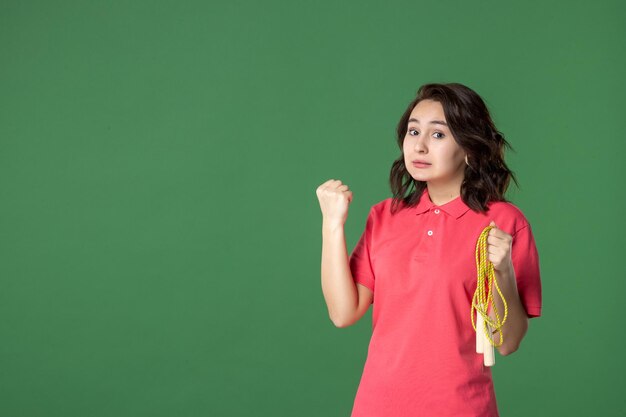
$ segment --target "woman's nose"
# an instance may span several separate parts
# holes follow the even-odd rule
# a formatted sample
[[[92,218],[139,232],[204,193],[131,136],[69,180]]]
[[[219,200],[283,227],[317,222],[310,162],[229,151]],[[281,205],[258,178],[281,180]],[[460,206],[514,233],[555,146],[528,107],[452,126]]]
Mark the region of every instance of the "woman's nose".
[[[415,151],[422,153],[423,153],[427,152],[427,147],[423,140],[421,137],[421,136],[416,138],[414,147]]]

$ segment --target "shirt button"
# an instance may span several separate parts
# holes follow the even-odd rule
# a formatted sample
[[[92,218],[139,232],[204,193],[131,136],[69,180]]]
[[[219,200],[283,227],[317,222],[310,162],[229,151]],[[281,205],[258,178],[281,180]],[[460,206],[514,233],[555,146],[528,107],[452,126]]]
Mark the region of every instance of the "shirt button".
[[[430,236],[434,235],[433,234],[433,231],[431,230],[430,230],[426,233]]]
[[[435,214],[439,214],[440,212],[440,210],[439,209],[435,209],[434,212]]]

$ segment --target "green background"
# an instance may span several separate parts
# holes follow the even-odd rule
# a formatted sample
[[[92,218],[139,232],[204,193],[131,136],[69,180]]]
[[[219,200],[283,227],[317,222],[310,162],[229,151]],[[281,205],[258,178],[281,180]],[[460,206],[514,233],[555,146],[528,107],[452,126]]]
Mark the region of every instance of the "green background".
[[[369,207],[390,195],[388,176],[392,161],[400,155],[395,143],[395,125],[419,86],[427,82],[461,82],[476,90],[486,100],[498,127],[515,149],[506,159],[522,184],[507,194],[532,223],[540,255],[543,286],[543,316],[532,320],[520,350],[507,357],[497,356],[493,371],[500,413],[504,416],[626,416],[623,306],[624,192],[625,7],[618,2],[391,1],[387,2],[224,1],[38,2],[4,0],[0,10],[0,416],[349,416],[371,335],[371,310],[356,325],[339,330],[329,320],[320,284],[321,214],[315,191],[326,179],[341,179],[355,193],[346,227],[347,248],[351,251],[363,229]]]

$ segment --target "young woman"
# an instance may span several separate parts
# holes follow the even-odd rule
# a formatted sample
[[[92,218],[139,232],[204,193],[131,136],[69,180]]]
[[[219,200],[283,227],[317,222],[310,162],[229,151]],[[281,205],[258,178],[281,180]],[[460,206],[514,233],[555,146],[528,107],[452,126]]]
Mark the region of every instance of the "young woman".
[[[422,85],[397,125],[398,145],[403,153],[391,166],[390,183],[393,196],[371,206],[363,233],[348,258],[343,227],[353,195],[348,186],[334,179],[324,182],[316,190],[323,216],[322,287],[330,318],[337,327],[350,326],[360,319],[373,302],[372,334],[362,375],[350,417],[448,416],[463,417],[498,417],[498,411],[490,367],[484,365],[483,354],[476,353],[476,334],[472,322],[472,299],[477,286],[476,243],[485,226],[493,226],[487,237],[488,261],[493,264],[497,284],[507,303],[507,317],[499,332],[492,334],[499,353],[507,356],[517,350],[527,331],[529,318],[540,316],[542,304],[539,259],[530,224],[520,209],[506,200],[504,195],[511,178],[518,183],[504,161],[504,147],[509,145],[495,126],[484,102],[476,92],[460,83]],[[504,316],[504,303],[493,287],[494,303],[501,322]],[[495,322],[495,312],[491,309],[488,316]]]

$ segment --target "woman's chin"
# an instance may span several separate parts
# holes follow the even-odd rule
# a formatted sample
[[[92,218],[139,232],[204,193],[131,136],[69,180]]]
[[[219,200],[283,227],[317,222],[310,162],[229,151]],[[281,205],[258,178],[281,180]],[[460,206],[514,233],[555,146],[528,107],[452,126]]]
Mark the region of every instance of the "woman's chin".
[[[418,181],[427,182],[430,178],[430,176],[422,174],[409,173],[414,180]]]

